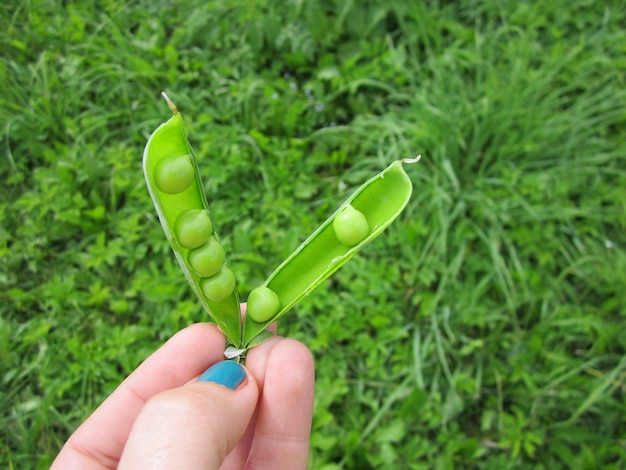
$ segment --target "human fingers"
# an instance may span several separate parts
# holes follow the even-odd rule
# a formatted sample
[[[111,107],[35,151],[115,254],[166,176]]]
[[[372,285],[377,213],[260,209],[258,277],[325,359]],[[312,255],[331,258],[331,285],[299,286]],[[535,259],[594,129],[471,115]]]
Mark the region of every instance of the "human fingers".
[[[246,367],[255,378],[259,390],[259,394],[262,395],[263,382],[265,377],[265,368],[266,360],[272,348],[276,344],[284,339],[282,336],[276,335],[250,350],[247,355],[246,362]],[[245,467],[253,438],[256,425],[256,419],[258,412],[258,405],[246,431],[236,447],[227,457],[220,468],[220,470],[239,470]]]
[[[181,386],[200,374],[209,365],[222,360],[225,343],[224,335],[213,325],[205,323],[193,325],[182,330],[176,334],[141,364],[70,437],[52,465],[52,469],[66,469],[77,468],[89,470],[93,469],[116,468],[131,428],[137,416],[147,400],[161,391]]]
[[[245,468],[264,469],[305,469],[307,465],[314,395],[314,364],[312,356],[308,349],[301,343],[292,339],[284,339],[273,343],[268,351],[258,350],[254,355],[254,349],[250,352],[249,367],[251,371],[262,385],[262,393],[257,406],[256,422]]]
[[[157,394],[148,401],[135,421],[119,464],[119,470],[140,468],[161,469],[204,469],[217,470],[226,456],[235,446],[244,433],[256,407],[258,390],[254,377],[247,375],[243,366],[233,361],[222,361],[212,366],[197,381],[182,387]]]

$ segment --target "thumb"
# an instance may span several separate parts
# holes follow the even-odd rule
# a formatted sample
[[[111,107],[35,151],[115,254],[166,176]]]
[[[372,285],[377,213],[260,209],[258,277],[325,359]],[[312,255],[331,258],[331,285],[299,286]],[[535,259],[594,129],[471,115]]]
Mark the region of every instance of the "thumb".
[[[254,412],[258,397],[258,386],[253,377],[247,373],[243,366],[233,361],[222,361],[211,366],[197,381],[178,388],[159,393],[146,402],[133,425],[119,464],[119,469],[135,469],[139,468],[164,469],[182,468],[187,469],[218,469],[224,459],[242,437]]]

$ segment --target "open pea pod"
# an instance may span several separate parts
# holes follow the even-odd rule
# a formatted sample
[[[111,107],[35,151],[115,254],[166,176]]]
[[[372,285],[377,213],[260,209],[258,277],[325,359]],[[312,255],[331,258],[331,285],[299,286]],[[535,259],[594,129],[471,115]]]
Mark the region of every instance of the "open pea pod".
[[[215,232],[212,218],[199,176],[196,158],[184,131],[182,116],[164,93],[164,95],[174,114],[168,121],[159,126],[149,138],[143,154],[143,169],[149,192],[166,236],[183,271],[192,288],[209,314],[234,346],[241,344],[241,319],[238,293],[234,276],[226,264],[224,251]]]
[[[250,346],[259,342],[267,325],[281,317],[304,297],[308,295],[321,283],[341,267],[362,248],[377,237],[395,220],[405,207],[412,195],[412,184],[401,163],[415,163],[418,158],[394,162],[380,173],[362,185],[270,275],[263,285],[251,292],[248,301],[248,313],[244,324],[243,345]]]

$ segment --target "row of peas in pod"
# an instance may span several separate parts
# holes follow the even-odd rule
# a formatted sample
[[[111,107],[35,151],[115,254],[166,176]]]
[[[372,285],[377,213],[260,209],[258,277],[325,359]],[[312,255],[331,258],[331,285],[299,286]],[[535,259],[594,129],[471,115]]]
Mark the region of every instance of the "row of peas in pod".
[[[225,251],[213,233],[213,226],[209,212],[205,209],[190,209],[181,213],[175,221],[174,232],[176,239],[183,249],[189,250],[187,254],[187,261],[189,265],[200,277],[200,287],[207,299],[216,302],[221,301],[232,293],[235,287],[235,279],[233,273],[225,264]]]
[[[197,161],[182,127],[182,118],[172,103],[168,101],[175,115],[155,131],[150,138],[144,152],[144,175],[162,226],[184,273],[201,302],[234,345],[240,343],[241,331],[240,309],[235,277],[226,262],[225,251],[218,238],[198,173]]]
[[[409,201],[412,191],[412,184],[401,164],[418,162],[420,157],[396,161],[362,185],[283,262],[273,272],[262,285],[252,290],[249,295],[247,312],[243,324],[239,312],[239,296],[234,275],[227,265],[224,249],[219,242],[204,193],[198,175],[197,161],[184,132],[182,117],[166,95],[164,95],[174,114],[172,118],[160,126],[151,136],[144,152],[144,172],[148,188],[166,235],[184,273],[201,302],[232,344],[225,353],[229,357],[244,352],[270,335],[265,328],[283,315],[344,264],[364,246],[383,232],[399,215]]]

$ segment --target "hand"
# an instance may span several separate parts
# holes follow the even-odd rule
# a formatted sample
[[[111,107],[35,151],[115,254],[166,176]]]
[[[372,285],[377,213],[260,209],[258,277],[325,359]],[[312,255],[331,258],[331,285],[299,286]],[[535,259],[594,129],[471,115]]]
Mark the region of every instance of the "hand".
[[[262,469],[305,469],[307,464],[313,400],[314,369],[311,355],[304,345],[296,341],[276,336],[249,351],[245,368],[233,363],[222,364],[225,338],[213,324],[194,324],[176,334],[134,371],[70,437],[52,465],[52,469],[78,468],[83,469],[126,468],[242,469],[247,467]],[[208,382],[195,380],[207,367],[220,363],[206,371]]]

